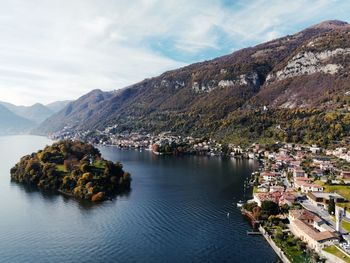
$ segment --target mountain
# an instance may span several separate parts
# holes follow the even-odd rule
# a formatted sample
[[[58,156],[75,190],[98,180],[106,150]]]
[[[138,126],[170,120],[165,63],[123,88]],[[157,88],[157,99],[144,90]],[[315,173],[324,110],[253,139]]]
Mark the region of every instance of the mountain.
[[[0,101],[0,105],[4,106],[15,114],[31,121],[38,124],[42,122],[50,116],[64,108],[69,102],[70,101],[59,101],[51,103],[47,105],[44,105],[40,103],[37,103],[30,106],[19,106],[9,103]]]
[[[67,100],[63,101],[59,101],[53,102],[49,104],[44,105],[51,110],[51,111],[55,113],[58,112],[64,108],[67,104],[71,102],[70,100]]]
[[[332,20],[323,22],[291,35],[237,51],[231,54],[208,61],[197,63],[175,70],[169,71],[157,77],[145,80],[117,92],[109,93],[94,91],[69,104],[61,111],[44,121],[35,132],[46,133],[61,131],[64,127],[77,131],[92,130],[115,126],[115,132],[130,131],[140,131],[151,132],[172,131],[182,135],[208,136],[229,142],[246,140],[250,141],[263,138],[291,141],[304,140],[324,144],[340,139],[350,132],[348,105],[350,101],[350,25],[345,22]],[[318,131],[316,125],[323,126]],[[317,132],[311,133],[311,128]]]
[[[80,125],[78,121],[89,119],[98,109],[103,108],[103,104],[114,96],[114,92],[105,92],[98,90],[94,90],[75,101],[68,103],[66,107],[43,122],[35,131],[37,132],[43,129],[46,131],[51,130],[53,131],[62,129],[67,126],[70,127],[76,127]]]
[[[26,119],[15,114],[8,109],[4,106],[0,105],[0,135],[11,134],[15,134],[27,132],[34,126],[34,123]]]

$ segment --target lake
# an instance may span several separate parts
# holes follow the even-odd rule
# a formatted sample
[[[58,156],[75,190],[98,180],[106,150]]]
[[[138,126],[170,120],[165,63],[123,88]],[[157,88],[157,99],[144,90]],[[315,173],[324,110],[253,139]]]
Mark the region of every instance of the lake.
[[[257,166],[257,162],[246,160],[237,160],[208,157],[185,156],[179,157],[156,156],[147,151],[122,150],[112,147],[100,147],[103,157],[115,161],[122,161],[125,170],[132,174],[132,191],[127,195],[119,197],[115,200],[97,204],[84,203],[56,194],[47,194],[26,188],[10,181],[9,170],[22,156],[38,150],[51,142],[44,137],[32,136],[2,136],[0,140],[0,262],[160,262],[221,262],[274,262],[277,258],[273,251],[261,236],[247,236],[246,231],[250,229],[248,222],[242,217],[235,203],[244,197],[243,185],[245,180]]]

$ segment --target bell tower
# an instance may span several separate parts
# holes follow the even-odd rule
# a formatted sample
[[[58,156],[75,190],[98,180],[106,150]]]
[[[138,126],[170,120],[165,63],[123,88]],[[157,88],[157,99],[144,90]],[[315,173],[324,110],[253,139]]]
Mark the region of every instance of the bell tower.
[[[336,231],[340,232],[341,230],[341,224],[343,217],[343,210],[341,209],[336,209],[336,214],[335,212],[336,220]]]

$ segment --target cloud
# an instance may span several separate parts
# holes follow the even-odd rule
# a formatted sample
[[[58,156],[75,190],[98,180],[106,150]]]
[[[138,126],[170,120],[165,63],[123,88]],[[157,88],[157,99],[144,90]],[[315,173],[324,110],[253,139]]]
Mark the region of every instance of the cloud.
[[[345,11],[350,9],[349,1],[333,0],[296,0],[292,1],[266,0],[245,1],[241,0],[136,0],[132,1],[124,0],[74,0],[49,1],[2,0],[0,11],[0,100],[10,101],[18,104],[45,103],[55,100],[76,98],[95,88],[109,90],[121,88],[148,77],[156,76],[166,70],[172,69],[196,61],[226,54],[237,49],[296,32],[310,25],[326,19],[339,19],[348,20],[350,15]]]

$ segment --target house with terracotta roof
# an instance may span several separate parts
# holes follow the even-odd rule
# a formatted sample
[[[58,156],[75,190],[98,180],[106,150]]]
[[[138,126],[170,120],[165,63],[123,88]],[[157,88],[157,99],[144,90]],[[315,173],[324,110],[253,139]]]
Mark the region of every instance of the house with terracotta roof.
[[[297,189],[301,189],[299,190],[303,193],[314,192],[321,192],[325,189],[323,187],[316,184],[312,183],[312,179],[308,178],[295,178],[294,181],[294,188]]]
[[[338,241],[339,237],[335,231],[329,226],[320,218],[315,214],[309,211],[304,209],[298,210],[290,210],[288,218],[290,222],[290,229],[292,233],[303,241],[311,248],[318,252],[322,251],[323,248],[331,245]]]
[[[317,192],[323,192],[324,188],[323,187],[313,183],[304,183],[306,182],[302,183],[300,189],[301,187],[301,191],[302,193]]]
[[[278,191],[279,192],[283,192],[285,191],[285,187],[283,186],[275,185],[277,186],[270,186],[269,192],[274,192]]]
[[[341,171],[341,175],[340,173],[341,177],[341,178],[346,179],[350,179],[350,171]]]
[[[254,202],[256,202],[261,208],[262,202],[266,201],[270,201],[274,202],[278,204],[279,202],[279,200],[282,194],[278,192],[273,192],[275,193],[255,193],[253,194],[253,198]]]
[[[301,163],[301,161],[299,160],[295,160],[291,162],[290,165],[296,167],[296,166],[300,167]]]
[[[285,191],[287,192],[284,192],[279,200],[279,206],[288,205],[288,206],[292,206],[292,204],[296,201],[297,197],[297,193],[295,192]]]
[[[280,164],[288,164],[293,161],[295,160],[291,157],[287,155],[283,154],[279,154],[277,155],[276,156],[276,162]]]
[[[261,193],[254,193],[253,196],[253,200],[259,205],[257,206],[261,206],[262,202],[267,201],[271,201],[276,203],[280,206],[282,206],[286,204],[290,206],[294,203],[297,198],[297,196],[296,192],[288,191],[281,191],[283,192],[277,191],[273,191],[275,192]]]
[[[264,178],[262,179],[269,182],[275,180],[281,176],[281,174],[276,172],[266,171],[264,173],[263,171],[260,175]]]

